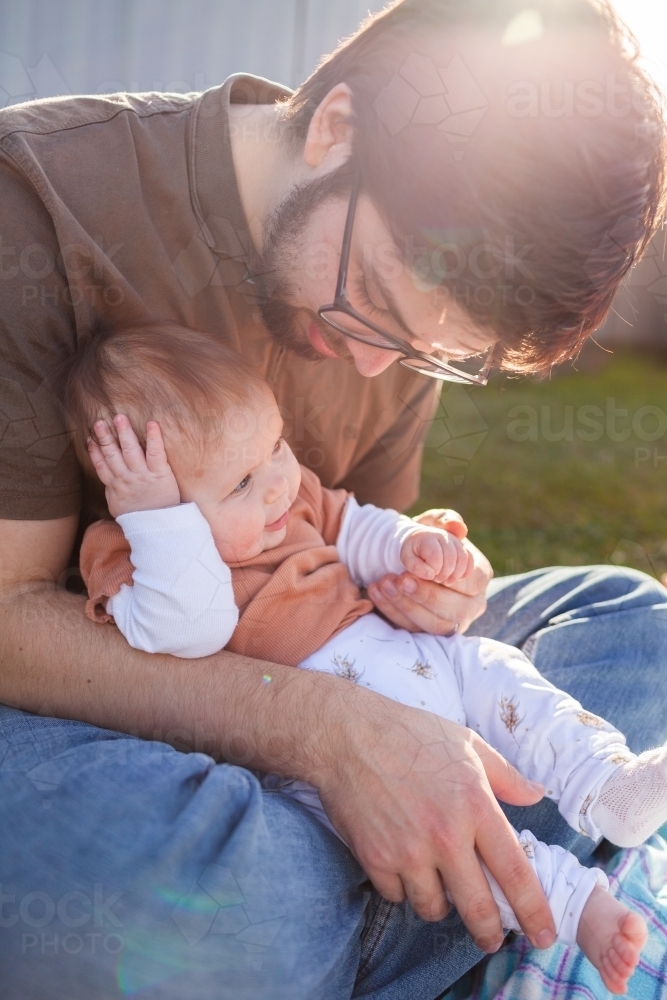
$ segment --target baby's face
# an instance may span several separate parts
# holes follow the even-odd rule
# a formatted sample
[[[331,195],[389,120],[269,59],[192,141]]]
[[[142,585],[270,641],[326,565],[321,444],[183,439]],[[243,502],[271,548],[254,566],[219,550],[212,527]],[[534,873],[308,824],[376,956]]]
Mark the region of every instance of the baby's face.
[[[298,492],[301,479],[300,467],[294,454],[281,436],[283,424],[274,396],[268,390],[256,401],[235,409],[225,429],[224,440],[207,448],[205,458],[195,461],[183,439],[167,450],[179,485],[182,502],[196,502],[210,526],[217,548],[224,561],[231,563],[249,559],[263,551],[278,546],[285,538],[290,508]]]

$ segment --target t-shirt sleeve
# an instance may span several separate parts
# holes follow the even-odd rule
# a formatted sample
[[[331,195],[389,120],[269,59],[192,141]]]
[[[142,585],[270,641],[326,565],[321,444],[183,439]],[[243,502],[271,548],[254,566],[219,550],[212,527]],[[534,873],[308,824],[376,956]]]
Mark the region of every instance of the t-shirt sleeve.
[[[353,492],[360,504],[371,503],[379,507],[405,511],[419,498],[422,459],[425,438],[437,406],[439,385],[435,380],[421,376],[412,376],[390,405],[392,419],[389,425],[369,450],[347,474],[342,484],[345,489]]]
[[[81,474],[50,379],[54,367],[76,349],[74,318],[68,285],[59,267],[58,245],[53,222],[37,192],[0,147],[0,397],[0,519],[50,520],[77,513],[80,506]]]

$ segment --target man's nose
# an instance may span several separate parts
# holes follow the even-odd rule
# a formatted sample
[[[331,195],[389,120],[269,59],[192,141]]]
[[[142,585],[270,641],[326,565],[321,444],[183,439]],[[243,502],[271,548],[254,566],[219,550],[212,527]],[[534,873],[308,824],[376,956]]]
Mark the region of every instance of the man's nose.
[[[366,377],[373,377],[381,373],[398,358],[400,353],[367,345],[348,337],[346,341],[349,350],[354,359],[355,366],[360,374]]]

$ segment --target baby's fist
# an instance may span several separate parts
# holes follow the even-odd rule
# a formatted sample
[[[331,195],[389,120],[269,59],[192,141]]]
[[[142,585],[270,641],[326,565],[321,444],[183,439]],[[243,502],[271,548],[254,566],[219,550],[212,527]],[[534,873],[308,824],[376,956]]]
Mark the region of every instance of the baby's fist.
[[[472,556],[467,550],[464,543],[447,531],[437,528],[423,527],[409,534],[401,546],[400,559],[407,570],[417,577],[440,584],[449,584],[462,579],[472,573],[473,563]]]

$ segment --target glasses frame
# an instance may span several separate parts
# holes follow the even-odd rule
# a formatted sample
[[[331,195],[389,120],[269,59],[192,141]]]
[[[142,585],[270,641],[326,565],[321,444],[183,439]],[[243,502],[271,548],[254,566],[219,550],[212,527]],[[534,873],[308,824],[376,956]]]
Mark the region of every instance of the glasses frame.
[[[344,230],[334,301],[332,304],[323,306],[318,309],[318,314],[321,319],[338,332],[359,342],[382,349],[397,351],[404,356],[398,361],[412,372],[428,377],[470,385],[487,386],[496,350],[495,344],[489,348],[485,361],[478,375],[472,375],[462,371],[450,364],[413,348],[410,343],[383,329],[357,311],[349,302],[346,289],[352,234],[360,186],[360,181],[358,173],[353,181]],[[334,312],[341,312],[388,341],[391,346],[374,343],[362,335],[344,329],[336,324],[327,314]],[[411,360],[427,364],[431,368],[423,369],[409,364]]]

